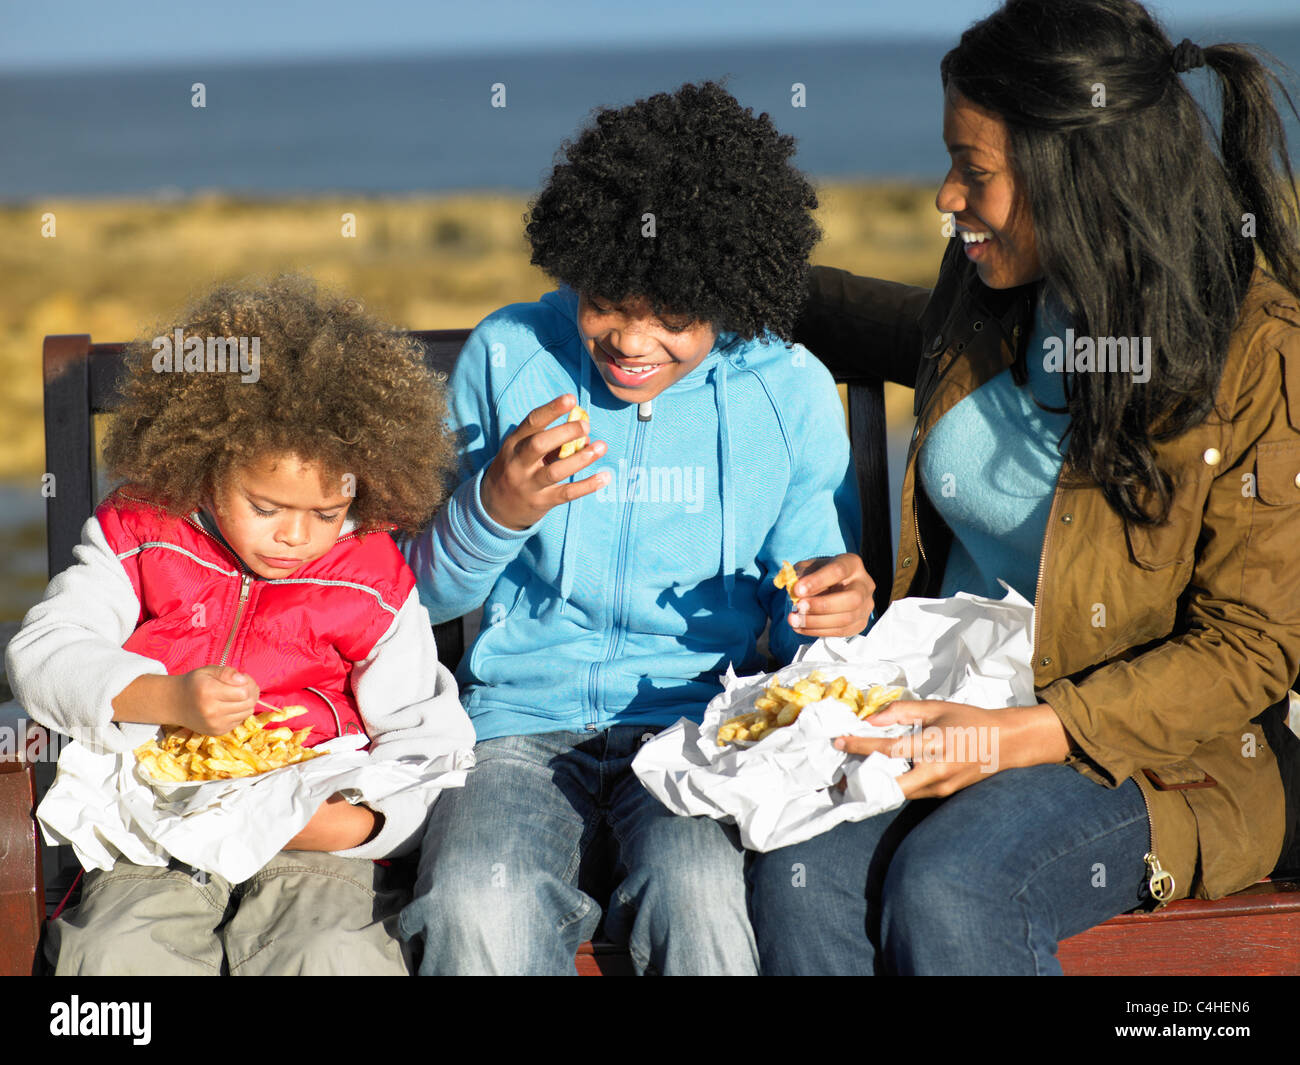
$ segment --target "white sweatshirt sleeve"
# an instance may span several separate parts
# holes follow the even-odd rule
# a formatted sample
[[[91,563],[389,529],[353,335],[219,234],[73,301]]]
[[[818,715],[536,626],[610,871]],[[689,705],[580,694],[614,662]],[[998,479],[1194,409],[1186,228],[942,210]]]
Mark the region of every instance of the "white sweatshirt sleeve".
[[[110,546],[96,517],[91,517],[82,528],[82,542],[74,548],[74,563],[52,579],[42,600],[28,612],[20,629],[7,646],[6,669],[16,699],[33,720],[84,743],[98,752],[127,752],[157,733],[156,725],[113,723],[112,700],[141,675],[167,675],[166,667],[159,661],[122,649],[139,620],[140,604],[128,574]]]
[[[354,695],[367,732],[371,739],[370,756],[377,759],[429,758],[461,752],[458,764],[471,765],[476,732],[460,702],[457,685],[451,672],[439,662],[427,612],[421,604],[418,591],[414,588],[391,626],[367,657],[354,666],[352,677]],[[419,790],[401,793],[368,805],[386,819],[378,835],[363,845],[334,853],[347,857],[380,858],[406,853],[418,846],[430,807],[428,791]]]

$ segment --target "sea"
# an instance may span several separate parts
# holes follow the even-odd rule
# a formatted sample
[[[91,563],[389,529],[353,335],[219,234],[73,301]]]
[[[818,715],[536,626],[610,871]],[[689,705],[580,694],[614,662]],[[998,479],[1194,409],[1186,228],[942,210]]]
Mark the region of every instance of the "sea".
[[[0,202],[27,202],[67,196],[178,198],[208,192],[274,197],[352,193],[382,195],[485,190],[524,192],[540,188],[563,141],[574,136],[596,107],[619,106],[690,81],[720,79],[744,105],[769,113],[778,128],[798,139],[797,165],[818,179],[895,179],[933,182],[947,168],[940,127],[939,60],[954,38],[787,42],[732,47],[720,45],[359,59],[285,60],[242,65],[160,56],[158,66],[136,69],[62,69],[0,74]],[[1300,70],[1300,24],[1225,26],[1221,19],[1203,42],[1228,38],[1261,44],[1292,70]],[[1203,93],[1211,80],[1204,70],[1188,78]],[[1287,134],[1300,147],[1300,129],[1292,116]],[[1291,80],[1292,95],[1300,101],[1300,82]]]

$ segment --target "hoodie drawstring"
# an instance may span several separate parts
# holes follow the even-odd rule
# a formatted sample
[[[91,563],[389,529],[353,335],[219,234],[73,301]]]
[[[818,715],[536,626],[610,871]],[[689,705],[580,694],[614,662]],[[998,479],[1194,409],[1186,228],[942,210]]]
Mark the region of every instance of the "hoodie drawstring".
[[[573,555],[577,537],[577,521],[575,512],[583,502],[585,497],[581,497],[568,503],[565,508],[566,513],[564,534],[560,568],[560,603],[559,612],[563,615],[572,591],[575,566]],[[580,371],[579,406],[589,413],[590,378],[591,360],[587,357],[582,357]]]
[[[728,360],[723,356],[714,371],[715,399],[719,424],[722,462],[719,479],[722,514],[722,561],[723,585],[729,609],[732,603],[735,580],[735,550],[734,503],[731,482],[732,453],[728,411],[727,372]]]

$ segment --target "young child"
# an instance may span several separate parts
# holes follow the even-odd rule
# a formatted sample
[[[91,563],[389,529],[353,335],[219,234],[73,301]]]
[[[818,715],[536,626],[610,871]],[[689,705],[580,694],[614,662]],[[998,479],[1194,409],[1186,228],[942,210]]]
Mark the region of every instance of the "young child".
[[[344,733],[366,734],[371,758],[430,757],[471,747],[474,735],[449,672],[437,663],[429,621],[389,529],[419,529],[439,502],[453,451],[443,432],[444,400],[414,347],[350,301],[322,293],[308,280],[286,277],[259,288],[218,287],[152,345],[139,343],[129,357],[124,399],[106,440],[106,463],[127,484],[110,495],[86,524],[74,564],[56,577],[8,647],[8,670],[16,696],[32,718],[103,751],[129,752],[169,724],[220,735],[262,707],[306,706],[290,725],[311,728],[308,747]],[[427,814],[427,798],[409,791],[367,808],[333,796],[265,868],[238,886],[173,861],[166,869],[118,861],[112,869],[87,872],[79,905],[49,924],[45,953],[59,974],[406,973],[407,954],[392,928],[403,899],[390,871],[370,860],[407,852],[418,843]],[[244,373],[182,358],[183,349],[214,350],[208,338],[246,340]],[[174,360],[162,349],[175,338]]]
[[[742,878],[743,855],[732,825],[672,815],[642,787],[629,766],[641,742],[684,715],[699,720],[729,663],[740,673],[764,667],[756,645],[768,622],[772,652],[783,663],[811,637],[857,634],[869,623],[872,585],[855,553],[860,519],[842,407],[829,372],[805,351],[786,344],[803,297],[808,255],[817,238],[814,191],[789,162],[795,144],[711,83],[605,111],[572,143],[533,206],[527,228],[535,262],[564,286],[533,304],[509,306],[486,319],[468,340],[451,381],[452,422],[462,443],[462,481],[432,527],[406,545],[430,614],[440,621],[484,605],[483,626],[457,673],[478,737],[476,770],[465,787],[438,802],[427,829],[414,902],[402,913],[401,933],[426,939],[421,972],[572,972],[575,949],[602,917],[593,882],[613,879],[605,933],[626,942],[638,971],[746,974],[756,967]],[[785,559],[796,563],[798,608],[772,583]],[[581,450],[563,458],[563,445],[580,440]]]

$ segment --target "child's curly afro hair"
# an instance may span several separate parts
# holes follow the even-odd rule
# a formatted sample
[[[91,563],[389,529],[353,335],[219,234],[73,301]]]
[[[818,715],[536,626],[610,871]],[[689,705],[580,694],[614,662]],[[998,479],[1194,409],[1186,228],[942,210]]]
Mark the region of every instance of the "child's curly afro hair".
[[[750,339],[765,331],[789,340],[804,297],[809,255],[821,234],[811,214],[818,204],[813,187],[789,161],[795,150],[795,138],[778,133],[766,113],[755,117],[717,83],[709,82],[651,96],[624,108],[597,110],[592,124],[562,148],[563,158],[531,207],[525,228],[533,248],[532,263],[577,291],[617,304],[630,297],[645,297],[656,314],[684,315]]]
[[[289,274],[267,282],[217,286],[192,305],[181,319],[184,338],[205,338],[256,337],[259,343],[258,380],[247,380],[237,371],[156,372],[151,341],[139,340],[128,350],[124,398],[106,434],[104,452],[108,469],[164,509],[183,515],[203,504],[230,471],[266,455],[293,454],[318,466],[323,484],[350,473],[356,480],[349,516],[364,530],[392,525],[413,532],[421,528],[444,497],[447,476],[454,465],[454,447],[444,427],[444,390],[425,367],[419,344],[367,313],[356,300],[322,290],[310,279]],[[158,336],[172,337],[175,325],[158,326]]]

